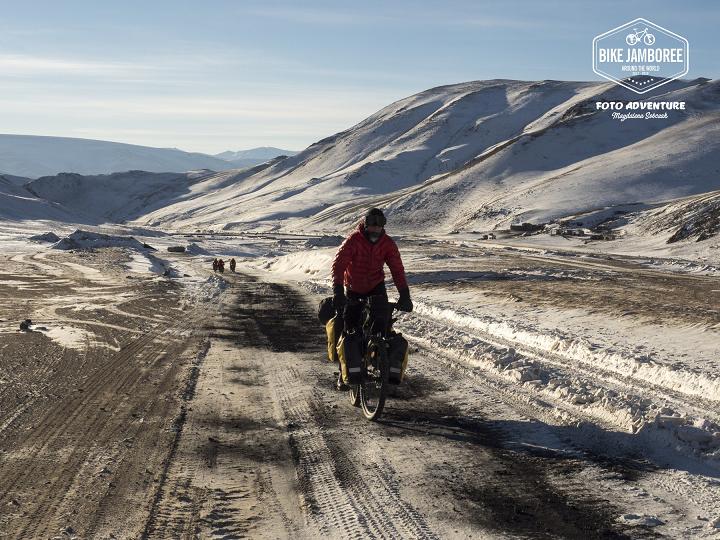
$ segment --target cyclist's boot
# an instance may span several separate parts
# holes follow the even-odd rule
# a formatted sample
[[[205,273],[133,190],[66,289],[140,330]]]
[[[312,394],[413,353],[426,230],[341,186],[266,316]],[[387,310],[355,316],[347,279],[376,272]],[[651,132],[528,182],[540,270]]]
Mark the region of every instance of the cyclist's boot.
[[[338,372],[338,379],[336,382],[336,389],[340,391],[345,391],[349,390],[349,386],[344,383],[342,377],[342,371]]]

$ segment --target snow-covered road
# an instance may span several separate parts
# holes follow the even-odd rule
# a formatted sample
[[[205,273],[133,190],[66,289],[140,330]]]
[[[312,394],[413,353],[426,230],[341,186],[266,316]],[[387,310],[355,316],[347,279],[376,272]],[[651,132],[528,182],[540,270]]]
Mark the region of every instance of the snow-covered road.
[[[632,455],[653,465],[645,477],[655,490],[665,490],[662,500],[694,500],[702,511],[671,534],[717,534],[713,528],[702,528],[720,516],[720,374],[717,353],[720,348],[720,316],[717,309],[717,279],[712,275],[676,273],[638,266],[637,262],[564,253],[554,256],[465,243],[461,246],[436,242],[406,243],[402,248],[417,309],[397,325],[417,344],[451,365],[489,385],[503,388],[506,395],[532,406],[535,416],[555,425],[578,426],[574,444],[617,455]],[[335,248],[293,252],[281,257],[269,257],[255,265],[265,271],[296,281],[315,293],[329,294],[327,274]],[[677,516],[655,514],[660,521],[677,523]]]
[[[337,240],[264,234],[136,237],[157,247],[154,265],[125,265],[137,256],[118,247],[70,253],[20,241],[7,242],[8,256],[2,268],[0,348],[3,449],[0,471],[10,487],[1,495],[11,509],[3,522],[11,534],[68,526],[83,535],[128,533],[122,524],[134,521],[133,536],[157,537],[223,534],[282,537],[352,536],[433,537],[603,536],[712,538],[720,535],[719,406],[717,370],[718,330],[715,277],[638,267],[637,262],[496,248],[479,244],[408,240],[400,243],[416,306],[413,314],[401,314],[397,326],[412,342],[408,381],[391,397],[380,425],[367,423],[332,386],[334,368],[323,361],[323,331],[314,318],[316,301],[328,293],[328,272]],[[212,275],[209,264],[215,256],[238,258],[242,274]],[[45,490],[42,482],[58,458],[64,463],[50,481],[70,491]],[[16,323],[29,313],[38,331],[18,337]],[[167,246],[190,244],[197,253],[167,253]],[[128,493],[143,505],[121,504]],[[89,429],[97,429],[97,444],[86,438]],[[77,502],[82,514],[65,512]],[[47,509],[35,513],[35,499]]]

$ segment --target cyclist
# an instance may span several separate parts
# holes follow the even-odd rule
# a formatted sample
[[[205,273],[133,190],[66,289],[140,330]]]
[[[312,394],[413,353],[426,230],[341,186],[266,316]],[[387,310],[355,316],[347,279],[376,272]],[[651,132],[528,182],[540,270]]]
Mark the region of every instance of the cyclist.
[[[336,311],[343,314],[345,334],[354,334],[361,326],[362,305],[359,299],[379,295],[388,298],[384,280],[384,264],[388,266],[399,294],[397,309],[410,312],[413,308],[402,260],[396,244],[385,232],[386,219],[381,209],[371,208],[356,229],[347,237],[338,250],[332,265],[333,293],[333,305]],[[387,312],[374,312],[373,317],[373,329],[387,324]]]

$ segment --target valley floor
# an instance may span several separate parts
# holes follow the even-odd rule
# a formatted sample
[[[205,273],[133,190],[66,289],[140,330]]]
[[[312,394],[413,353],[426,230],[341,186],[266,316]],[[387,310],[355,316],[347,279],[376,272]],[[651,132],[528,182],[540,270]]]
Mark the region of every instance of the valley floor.
[[[333,386],[335,367],[325,361],[324,333],[315,316],[316,301],[327,293],[327,273],[334,248],[307,249],[300,238],[269,236],[193,238],[209,255],[155,254],[176,278],[134,271],[143,263],[119,248],[69,253],[8,241],[0,271],[0,538],[318,538],[499,538],[720,537],[720,390],[716,352],[720,347],[717,278],[648,269],[615,259],[564,257],[431,241],[401,243],[417,311],[399,317],[398,326],[412,343],[408,380],[394,392],[379,423],[368,423]],[[207,262],[214,256],[241,256],[240,273],[213,274]],[[160,247],[189,238],[144,239]],[[32,318],[31,332],[16,329],[24,318]]]

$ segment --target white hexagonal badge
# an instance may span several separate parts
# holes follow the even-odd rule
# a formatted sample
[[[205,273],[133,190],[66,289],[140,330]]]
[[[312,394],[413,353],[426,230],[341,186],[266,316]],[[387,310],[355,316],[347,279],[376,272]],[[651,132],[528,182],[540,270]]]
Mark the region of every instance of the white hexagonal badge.
[[[689,70],[689,43],[685,38],[643,18],[639,18],[595,37],[593,41],[593,72],[639,94],[645,93],[687,74]]]

